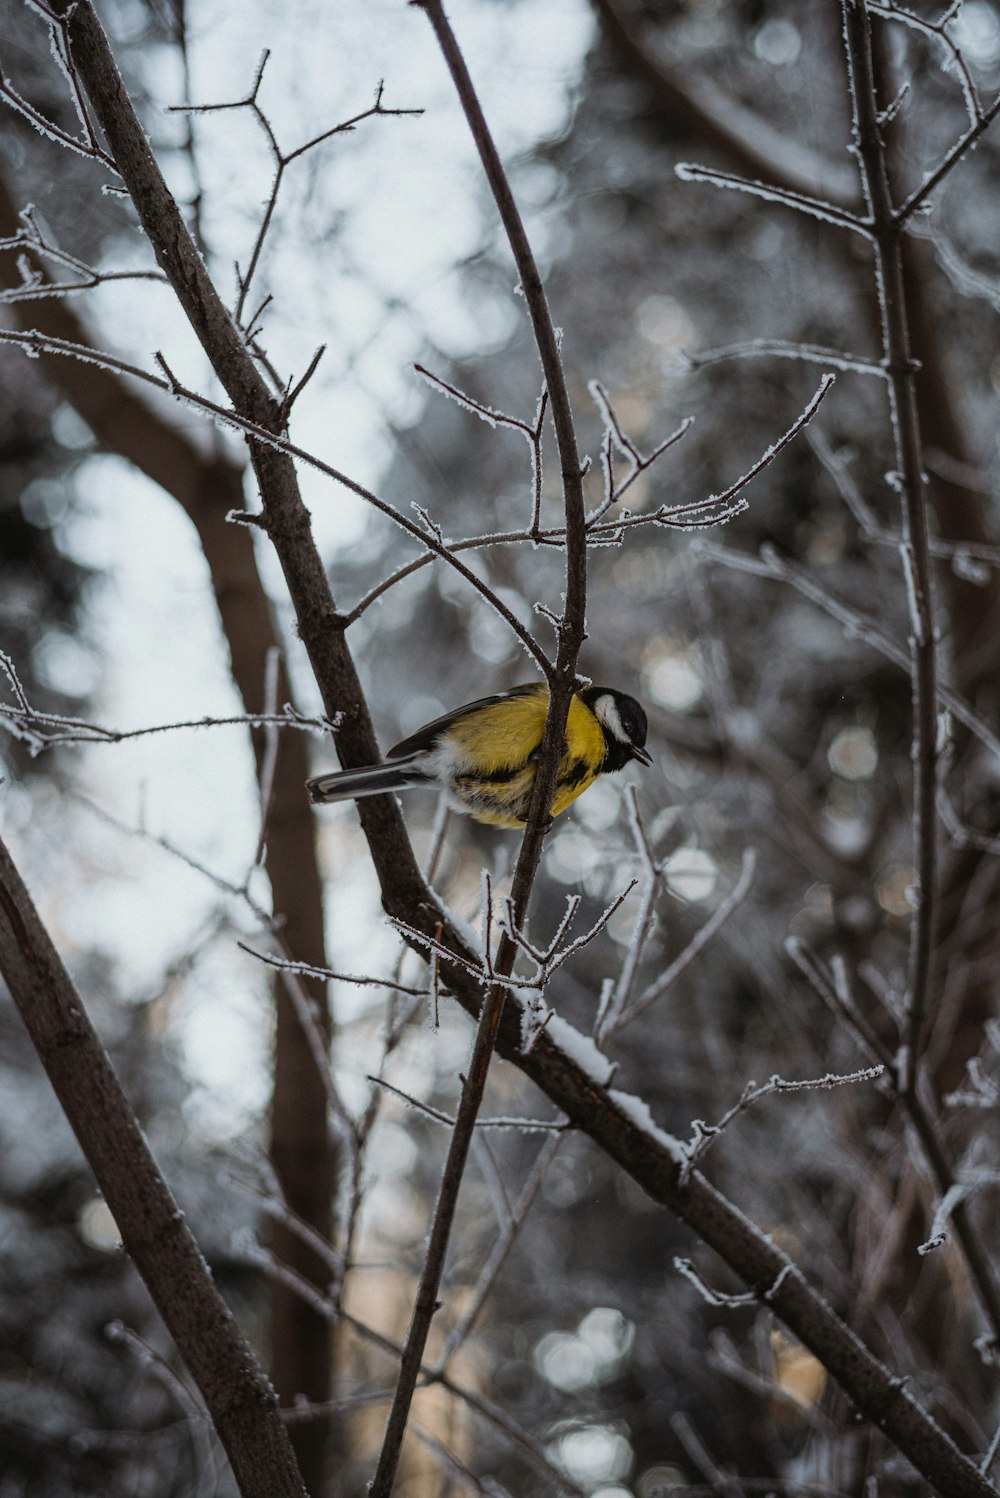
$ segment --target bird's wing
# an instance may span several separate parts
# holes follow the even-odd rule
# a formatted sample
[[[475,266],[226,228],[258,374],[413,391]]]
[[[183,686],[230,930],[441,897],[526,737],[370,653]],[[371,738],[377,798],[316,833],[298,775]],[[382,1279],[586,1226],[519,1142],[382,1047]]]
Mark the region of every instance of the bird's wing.
[[[455,709],[424,726],[412,735],[394,746],[387,751],[386,758],[393,759],[431,749],[442,733],[453,728],[464,719],[482,710],[521,698],[541,697],[543,701],[541,720],[543,726],[547,707],[548,692],[544,683],[531,683],[514,687],[508,691],[481,698]]]

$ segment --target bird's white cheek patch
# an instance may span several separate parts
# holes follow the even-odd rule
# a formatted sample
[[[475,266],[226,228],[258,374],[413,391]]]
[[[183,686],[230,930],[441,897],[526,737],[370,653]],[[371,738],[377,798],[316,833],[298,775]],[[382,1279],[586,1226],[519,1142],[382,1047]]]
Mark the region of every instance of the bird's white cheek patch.
[[[628,738],[621,720],[617,705],[613,697],[609,695],[603,695],[596,700],[595,707],[595,714],[604,727],[617,739],[622,742],[627,742]]]

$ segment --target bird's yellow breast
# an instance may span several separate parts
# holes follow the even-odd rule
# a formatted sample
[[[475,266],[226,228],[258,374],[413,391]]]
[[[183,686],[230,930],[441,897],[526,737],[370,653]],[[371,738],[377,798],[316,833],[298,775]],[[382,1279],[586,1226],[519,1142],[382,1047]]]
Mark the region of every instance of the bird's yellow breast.
[[[548,689],[541,683],[534,692],[482,708],[453,724],[448,734],[449,749],[455,756],[452,791],[478,821],[514,829],[524,825],[535,774],[535,758],[542,741],[549,700]],[[559,765],[556,790],[550,809],[552,817],[559,815],[601,774],[606,752],[604,732],[593,711],[575,694],[570,703],[566,731],[566,748]]]

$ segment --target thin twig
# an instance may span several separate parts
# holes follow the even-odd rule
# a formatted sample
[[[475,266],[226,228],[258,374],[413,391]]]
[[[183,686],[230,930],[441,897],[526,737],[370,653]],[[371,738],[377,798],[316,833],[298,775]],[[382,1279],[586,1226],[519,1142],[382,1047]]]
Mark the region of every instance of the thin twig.
[[[571,407],[554,328],[540,275],[506,176],[460,48],[438,0],[423,0],[422,4],[450,72],[511,248],[527,305],[549,395],[562,473],[566,531],[566,588],[555,665],[545,671],[549,681],[549,705],[536,769],[527,822],[512,883],[513,924],[522,928],[547,829],[570,700],[576,684],[577,659],[585,634],[586,566],[587,541],[582,476]],[[517,948],[509,933],[503,932],[495,965],[500,981],[489,990],[482,1007],[473,1052],[440,1185],[418,1291],[402,1357],[398,1382],[371,1490],[372,1498],[387,1498],[392,1489],[412,1399],[437,1298],[460,1186],[506,1001],[504,979],[511,973]]]
[[[762,338],[692,353],[680,350],[675,357],[683,367],[696,370],[733,359],[769,357],[808,363],[839,371],[873,375],[882,380],[886,379],[886,369],[879,363],[830,348],[798,342]]]
[[[866,238],[871,238],[871,222],[829,201],[815,198],[795,190],[746,178],[735,174],[691,163],[682,162],[675,165],[675,173],[681,181],[707,184],[740,191],[767,201],[786,206],[812,217],[852,231]]]
[[[738,1099],[715,1124],[707,1124],[701,1119],[692,1120],[692,1137],[687,1146],[690,1169],[702,1159],[712,1145],[731,1123],[758,1102],[774,1094],[806,1091],[829,1090],[837,1087],[875,1080],[882,1076],[886,1069],[882,1063],[845,1074],[828,1073],[817,1079],[788,1080],[774,1074],[767,1083],[758,1085],[752,1080],[747,1082]]]
[[[448,1336],[438,1364],[440,1372],[446,1371],[455,1354],[468,1337],[483,1308],[507,1260],[547,1173],[566,1137],[565,1124],[550,1125],[555,1131],[541,1148],[522,1191],[512,1208],[508,1224],[496,1241],[480,1273],[469,1301]]]
[[[254,861],[257,866],[263,865],[266,851],[267,834],[276,786],[276,776],[280,739],[274,725],[269,723],[264,732],[264,749],[261,759],[259,775],[259,787],[261,815],[257,849]],[[281,670],[281,653],[277,644],[268,648],[265,662],[264,709],[268,717],[275,717]]]
[[[621,1014],[615,1023],[607,1026],[605,1032],[609,1038],[625,1028],[657,1002],[676,980],[710,943],[721,928],[747,897],[755,874],[757,854],[755,849],[746,849],[743,854],[740,876],[734,887],[684,949],[646,989],[634,1003]]]
[[[848,637],[859,639],[909,674],[911,661],[907,650],[884,631],[872,617],[862,614],[815,581],[809,572],[780,556],[773,547],[764,544],[757,559],[713,543],[700,541],[695,544],[703,555],[741,571],[786,582],[841,624]],[[1000,760],[1000,738],[983,718],[949,687],[937,681],[937,700],[939,705],[946,708]]]
[[[246,273],[238,273],[239,289],[234,315],[237,323],[245,328],[248,339],[252,338],[256,314],[248,324],[244,322],[246,304],[252,283],[261,261],[266,241],[271,228],[286,170],[296,160],[333,137],[351,132],[362,122],[376,116],[411,116],[423,114],[421,109],[393,109],[382,106],[383,85],[378,84],[374,104],[347,119],[327,128],[289,152],[282,151],[269,118],[259,103],[259,96],[270,51],[266,48],[259,59],[252,85],[246,95],[235,101],[208,104],[172,106],[168,112],[181,113],[189,116],[249,110],[264,133],[275,167],[270,191],[250,254]]]

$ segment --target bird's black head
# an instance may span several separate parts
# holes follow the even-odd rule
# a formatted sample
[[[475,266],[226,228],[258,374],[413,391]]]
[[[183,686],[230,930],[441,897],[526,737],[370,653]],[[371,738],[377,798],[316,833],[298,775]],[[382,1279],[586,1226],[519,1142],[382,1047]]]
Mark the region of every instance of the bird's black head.
[[[631,696],[612,688],[593,686],[583,690],[579,695],[598,719],[604,732],[606,743],[605,772],[619,771],[633,759],[647,766],[653,762],[644,747],[647,735],[647,718],[642,706]]]

